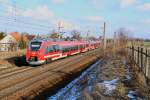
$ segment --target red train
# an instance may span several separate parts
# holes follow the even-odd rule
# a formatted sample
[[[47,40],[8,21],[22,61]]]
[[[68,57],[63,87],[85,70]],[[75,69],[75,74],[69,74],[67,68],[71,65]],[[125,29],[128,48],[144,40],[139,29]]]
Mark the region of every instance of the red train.
[[[33,65],[38,65],[46,63],[51,61],[54,60],[69,56],[70,55],[79,54],[77,53],[85,52],[89,50],[95,49],[99,47],[100,45],[100,41],[89,41],[91,42],[83,41],[54,41],[46,39],[34,39],[36,40],[32,40],[29,44],[28,49],[27,47],[26,58],[26,62],[27,60],[28,64]]]

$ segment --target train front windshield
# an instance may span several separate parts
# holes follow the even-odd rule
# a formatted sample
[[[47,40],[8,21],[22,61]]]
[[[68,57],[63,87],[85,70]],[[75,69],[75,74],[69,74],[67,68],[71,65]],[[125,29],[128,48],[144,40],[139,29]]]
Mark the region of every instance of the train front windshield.
[[[40,42],[31,42],[31,47],[30,45],[31,51],[38,51],[40,48],[42,43]]]

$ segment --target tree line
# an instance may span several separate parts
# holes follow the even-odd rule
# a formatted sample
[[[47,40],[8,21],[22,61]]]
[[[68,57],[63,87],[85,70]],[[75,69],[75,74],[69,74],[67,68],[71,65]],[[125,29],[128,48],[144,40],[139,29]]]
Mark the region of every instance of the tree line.
[[[92,36],[87,37],[89,38],[81,36],[81,32],[77,30],[73,30],[71,31],[69,36],[64,37],[62,33],[61,32],[53,31],[55,30],[52,31],[48,34],[42,34],[38,35],[40,34],[34,35],[36,34],[30,34],[26,32],[19,33],[20,32],[18,32],[21,36],[21,39],[18,41],[17,42],[18,48],[21,49],[25,49],[27,46],[28,42],[32,39],[28,39],[30,40],[28,41],[25,40],[24,37],[25,36],[29,38],[31,37],[29,36],[34,36],[34,38],[47,38],[58,39],[62,39],[66,41],[80,40],[84,39],[85,41],[85,39],[92,40],[96,40],[100,38],[98,37],[99,38]],[[7,33],[5,32],[0,32],[0,40],[2,40],[6,35],[7,37]]]

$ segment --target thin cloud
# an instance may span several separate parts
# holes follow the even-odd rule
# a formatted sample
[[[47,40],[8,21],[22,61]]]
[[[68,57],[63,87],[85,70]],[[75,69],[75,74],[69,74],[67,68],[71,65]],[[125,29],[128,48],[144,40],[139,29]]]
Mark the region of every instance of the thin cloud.
[[[147,19],[142,22],[145,24],[146,24],[150,25],[150,19]]]
[[[8,3],[11,1],[7,0],[0,0],[0,3],[5,3],[3,4]]]
[[[146,3],[142,5],[141,5],[137,8],[141,9],[139,10],[150,11],[150,3]]]
[[[125,8],[134,4],[138,1],[136,0],[120,0],[120,6],[121,8]]]
[[[57,4],[61,4],[65,2],[65,0],[52,0],[53,3]]]
[[[103,17],[99,16],[89,16],[85,19],[89,21],[96,22],[103,21],[105,19]]]
[[[48,6],[44,5],[42,6],[38,6],[37,8],[33,9],[29,9],[24,11],[22,15],[25,17],[30,17],[38,19],[45,19],[46,20],[51,18],[55,15],[54,14],[53,12],[49,10]]]
[[[89,0],[90,4],[91,2],[92,7],[93,7],[97,9],[101,9],[102,8],[104,4],[103,3],[104,0]],[[88,0],[86,0],[86,1],[87,1]]]
[[[70,22],[66,21],[62,20],[64,21],[60,21],[62,27],[66,30],[80,30],[80,27]]]

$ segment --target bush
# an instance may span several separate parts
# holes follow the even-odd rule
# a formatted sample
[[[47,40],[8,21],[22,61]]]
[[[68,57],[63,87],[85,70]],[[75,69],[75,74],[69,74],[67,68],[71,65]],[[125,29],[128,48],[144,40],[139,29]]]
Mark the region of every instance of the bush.
[[[21,49],[25,49],[27,46],[26,40],[25,42],[22,38],[19,42],[19,48]]]

